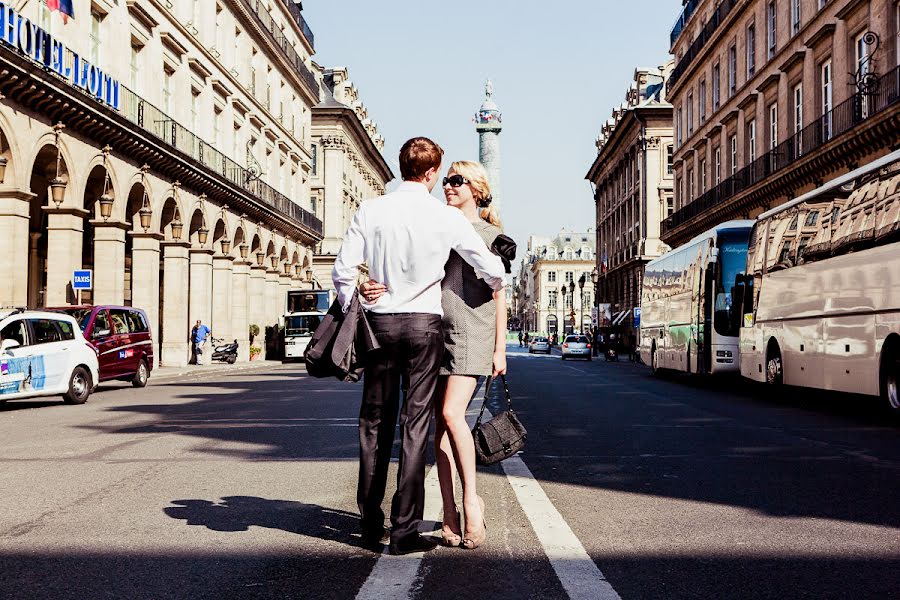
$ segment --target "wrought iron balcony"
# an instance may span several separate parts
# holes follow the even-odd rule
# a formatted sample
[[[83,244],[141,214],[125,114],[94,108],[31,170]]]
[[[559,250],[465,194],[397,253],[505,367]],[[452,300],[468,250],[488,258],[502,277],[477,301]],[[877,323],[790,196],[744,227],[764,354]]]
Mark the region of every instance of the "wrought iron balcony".
[[[283,0],[289,12],[297,23],[310,46],[314,48],[314,36],[312,31],[302,15],[300,7],[291,0]]]
[[[740,0],[723,0],[717,7],[706,24],[700,31],[695,39],[681,58],[671,74],[666,87],[673,87],[679,79],[698,56],[706,44],[712,37],[720,25],[737,5],[742,1]]]
[[[267,33],[274,45],[280,48],[286,59],[290,62],[313,95],[318,97],[318,84],[315,77],[289,40],[277,25],[271,15],[260,0],[240,0],[263,30]],[[291,4],[289,0],[283,0],[288,5],[288,9],[295,19],[299,18],[302,22],[301,27],[311,46],[313,45],[312,33],[300,14],[299,8]]]
[[[670,45],[674,45],[678,37],[684,28],[700,2],[700,0],[688,0],[683,9],[670,34]]]
[[[162,111],[122,85],[121,89],[122,107],[122,114],[129,120],[170,146],[182,152],[212,171],[222,176],[257,199],[262,203],[304,226],[316,235],[322,236],[322,221],[296,204],[266,183],[252,176],[251,172],[223,154],[215,148],[181,125]]]
[[[662,234],[666,233],[714,208],[723,204],[733,197],[789,166],[796,161],[808,155],[837,137],[851,130],[885,110],[900,103],[900,67],[896,67],[878,79],[873,91],[857,93],[795,134],[708,191],[694,199],[662,222]]]

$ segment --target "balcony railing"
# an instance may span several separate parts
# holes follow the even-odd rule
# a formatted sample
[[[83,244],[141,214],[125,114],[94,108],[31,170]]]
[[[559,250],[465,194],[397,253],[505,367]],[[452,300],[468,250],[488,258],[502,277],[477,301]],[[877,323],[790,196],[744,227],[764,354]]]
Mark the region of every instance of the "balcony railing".
[[[697,57],[721,24],[735,7],[742,0],[723,0],[717,7],[706,24],[700,31],[697,37],[691,44],[671,73],[667,84],[669,87],[673,86]]]
[[[314,48],[314,35],[308,24],[305,20],[298,5],[291,0],[283,0],[289,12],[295,20],[300,28],[304,36],[307,40],[310,46]]]
[[[277,26],[271,15],[260,0],[240,0],[250,12],[260,26],[269,36],[274,45],[280,48],[286,58],[293,66],[313,94],[318,96],[318,84],[315,77],[288,39]],[[312,46],[312,33],[303,21],[301,28],[305,27],[304,36],[308,30],[307,38]],[[298,16],[300,10],[294,7]],[[295,11],[291,11],[292,17]]]
[[[664,234],[717,206],[772,175],[784,169],[797,160],[816,150],[836,137],[847,132],[886,109],[900,102],[900,67],[896,67],[881,77],[874,93],[857,93],[795,134],[711,189],[684,206],[662,222],[662,230]]]
[[[683,30],[696,8],[700,1],[701,0],[688,0],[673,28],[670,35],[670,46],[674,44],[680,34]]]
[[[253,177],[249,171],[204,141],[160,110],[127,88],[122,85],[121,89],[122,105],[122,113],[127,119],[168,145],[182,152],[253,196],[262,203],[301,224],[316,234],[322,235],[322,221],[296,204],[266,183]]]

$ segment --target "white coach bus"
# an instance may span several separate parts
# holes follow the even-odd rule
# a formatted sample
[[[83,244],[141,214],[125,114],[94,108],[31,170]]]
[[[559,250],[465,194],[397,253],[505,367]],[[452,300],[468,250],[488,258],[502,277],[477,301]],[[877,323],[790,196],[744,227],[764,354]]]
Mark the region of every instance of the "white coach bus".
[[[750,238],[745,295],[741,333],[741,374],[758,381],[883,396],[894,412],[900,412],[897,381],[900,374],[900,150],[759,216]]]
[[[723,223],[647,264],[642,287],[640,339],[641,360],[656,372],[660,369],[676,370],[691,373],[708,373],[737,372],[739,368],[738,356],[740,321],[740,299],[735,299],[735,283],[741,280],[745,270],[749,236],[754,220],[736,220]]]

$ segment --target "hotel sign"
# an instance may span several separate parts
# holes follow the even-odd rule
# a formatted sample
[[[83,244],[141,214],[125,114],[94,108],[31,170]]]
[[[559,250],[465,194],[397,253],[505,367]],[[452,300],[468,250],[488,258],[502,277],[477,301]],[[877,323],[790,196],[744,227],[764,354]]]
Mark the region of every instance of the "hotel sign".
[[[120,109],[120,83],[101,70],[99,66],[92,64],[66,46],[27,18],[22,16],[5,2],[0,0],[0,42],[12,47],[43,67],[54,72],[75,87],[81,89],[103,103],[116,110]]]

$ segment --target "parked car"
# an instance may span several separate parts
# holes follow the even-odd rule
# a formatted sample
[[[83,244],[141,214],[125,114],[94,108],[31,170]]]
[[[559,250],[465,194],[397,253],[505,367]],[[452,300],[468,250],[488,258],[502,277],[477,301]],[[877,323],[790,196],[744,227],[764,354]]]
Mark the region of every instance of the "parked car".
[[[583,335],[571,335],[566,337],[562,345],[561,352],[562,361],[574,357],[587,359],[588,361],[592,360],[591,353],[591,344],[589,338]]]
[[[551,352],[550,348],[549,339],[546,337],[537,337],[532,339],[529,346],[529,354],[538,352],[542,352],[548,354]]]
[[[82,334],[75,319],[68,315],[54,312],[18,309],[13,311],[0,311],[0,402],[13,399],[52,395],[62,395],[66,403],[81,404],[86,401],[99,380],[98,356],[95,348],[89,344]]]
[[[146,312],[138,308],[106,305],[66,307],[57,309],[74,317],[88,342],[97,349],[99,358],[100,381],[115,380],[131,381],[135,387],[144,387],[148,382],[153,365],[153,341]]]

